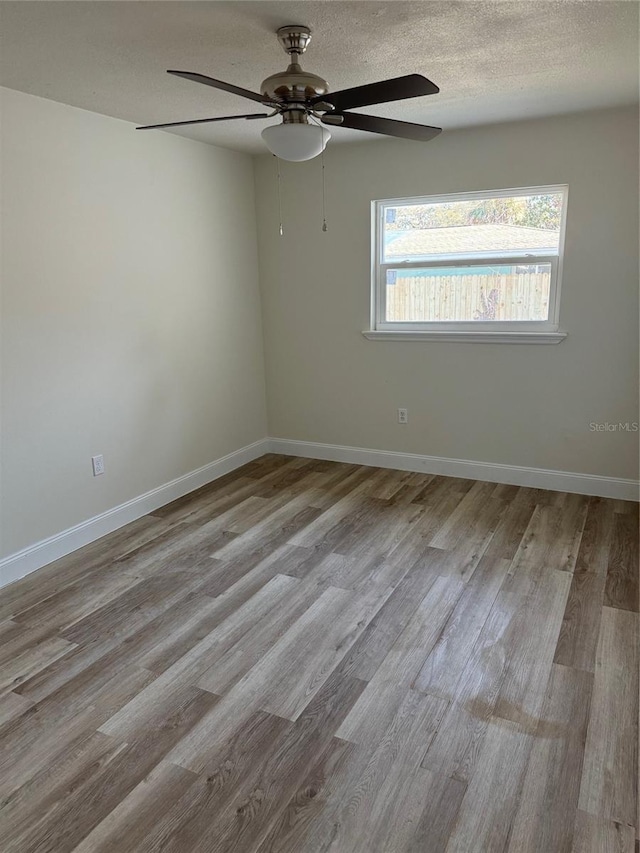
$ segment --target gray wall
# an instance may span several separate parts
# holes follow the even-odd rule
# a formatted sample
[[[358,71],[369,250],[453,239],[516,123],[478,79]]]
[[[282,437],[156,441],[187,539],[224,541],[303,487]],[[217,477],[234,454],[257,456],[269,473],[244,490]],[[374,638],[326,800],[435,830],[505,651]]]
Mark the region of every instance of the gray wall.
[[[427,144],[384,140],[346,147],[328,145],[326,156],[328,233],[321,233],[320,160],[282,166],[285,237],[279,238],[274,160],[267,155],[256,159],[256,188],[270,434],[277,437],[633,479],[638,474],[637,433],[591,432],[590,422],[638,421],[638,115],[635,109],[620,109],[448,132]],[[568,183],[569,198],[560,324],[570,335],[557,346],[368,341],[359,333],[369,325],[370,263],[370,205],[371,199]],[[409,425],[397,425],[396,408],[409,407]]]
[[[113,507],[265,436],[266,426],[262,338],[258,282],[252,158],[163,133],[136,133],[133,125],[13,91],[2,90],[2,538],[0,554],[8,554]],[[90,456],[104,453],[106,474],[92,478]]]

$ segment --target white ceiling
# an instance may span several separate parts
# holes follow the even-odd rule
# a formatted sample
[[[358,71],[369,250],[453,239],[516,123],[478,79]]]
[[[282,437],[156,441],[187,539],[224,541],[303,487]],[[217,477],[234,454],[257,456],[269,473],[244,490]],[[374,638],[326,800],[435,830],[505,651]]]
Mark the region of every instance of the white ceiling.
[[[285,68],[287,59],[273,34],[277,27],[292,23],[309,25],[314,33],[302,66],[326,78],[334,90],[413,72],[422,73],[440,85],[441,94],[359,111],[452,128],[624,104],[638,101],[638,2],[518,0],[514,2],[430,2],[361,2],[269,2],[202,2],[141,0],[66,2],[1,0],[0,5],[0,85],[136,123],[151,123],[256,111],[256,103],[166,74],[166,68],[197,71],[256,91],[265,76]],[[242,121],[180,129],[180,135],[250,152],[264,151],[259,133],[264,123]],[[335,128],[334,143],[382,137]]]

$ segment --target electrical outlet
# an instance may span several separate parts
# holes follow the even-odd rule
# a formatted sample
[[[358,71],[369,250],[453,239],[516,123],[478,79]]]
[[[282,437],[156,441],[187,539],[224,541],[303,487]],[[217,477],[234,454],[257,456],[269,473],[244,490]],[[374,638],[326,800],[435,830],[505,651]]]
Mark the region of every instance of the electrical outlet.
[[[104,459],[102,454],[91,457],[93,473],[93,476],[97,476],[103,474],[105,471]]]
[[[408,409],[404,408],[398,408],[398,423],[403,424],[408,424]]]

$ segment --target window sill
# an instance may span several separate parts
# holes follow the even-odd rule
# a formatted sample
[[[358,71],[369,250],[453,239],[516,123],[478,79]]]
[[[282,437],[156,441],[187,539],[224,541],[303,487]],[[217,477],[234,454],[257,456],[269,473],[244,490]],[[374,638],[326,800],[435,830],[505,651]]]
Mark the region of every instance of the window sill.
[[[562,331],[455,331],[451,330],[429,331],[364,330],[361,335],[370,340],[405,341],[430,341],[480,343],[539,344],[557,344],[566,338],[568,332]]]

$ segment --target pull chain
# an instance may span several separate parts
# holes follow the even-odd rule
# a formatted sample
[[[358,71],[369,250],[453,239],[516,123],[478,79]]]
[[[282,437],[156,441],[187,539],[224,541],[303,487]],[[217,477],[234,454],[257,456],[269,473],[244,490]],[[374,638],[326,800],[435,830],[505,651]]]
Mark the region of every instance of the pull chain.
[[[325,175],[324,152],[324,128],[321,124],[322,136],[321,167],[322,179],[322,214],[323,216],[322,231],[327,232],[325,195]]]
[[[282,212],[281,189],[280,159],[276,157],[277,169],[277,187],[278,201],[279,223],[279,234],[281,238],[283,235]]]

